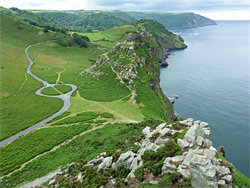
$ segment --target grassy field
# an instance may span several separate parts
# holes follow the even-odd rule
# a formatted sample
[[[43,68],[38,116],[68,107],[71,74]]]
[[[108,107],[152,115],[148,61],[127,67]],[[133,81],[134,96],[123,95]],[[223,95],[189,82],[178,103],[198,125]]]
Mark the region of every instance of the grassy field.
[[[43,128],[35,131],[22,137],[10,144],[5,147],[0,148],[1,156],[1,160],[0,164],[1,168],[1,175],[4,175],[20,167],[20,165],[38,155],[51,149],[55,146],[61,143],[66,140],[71,138],[75,135],[80,133],[90,128],[90,125],[84,124],[76,124],[78,125],[73,125],[69,127],[65,127]]]
[[[50,32],[46,33],[42,33],[42,29],[26,25],[11,18],[5,15],[1,14],[1,45],[0,43],[1,51],[0,59],[1,63],[1,71],[0,69],[1,81],[0,93],[1,99],[1,121],[0,125],[1,131],[1,140],[9,137],[19,132],[24,129],[29,127],[51,115],[60,109],[62,105],[62,101],[58,99],[51,99],[35,95],[35,91],[43,85],[25,73],[28,65],[28,61],[24,53],[24,51],[27,46],[38,42],[56,38],[61,36]]]
[[[134,146],[134,142],[128,142],[128,141],[133,139],[137,140],[140,136],[142,134],[141,130],[146,126],[155,126],[159,124],[159,122],[153,123],[133,124],[109,124],[102,128],[86,134],[75,139],[71,142],[58,148],[57,150],[50,152],[26,165],[21,171],[17,171],[8,178],[4,178],[2,182],[0,182],[0,187],[13,187],[23,182],[27,181],[31,181],[38,177],[45,175],[52,171],[57,169],[59,166],[64,165],[73,161],[76,162],[82,160],[88,160],[92,159],[98,155],[102,152],[107,151],[112,153],[118,149],[125,151]],[[126,140],[128,143],[124,144]]]
[[[43,89],[41,93],[43,94],[50,95],[59,95],[67,93],[71,91],[73,89],[69,86],[65,85],[57,85],[54,87],[50,87]]]

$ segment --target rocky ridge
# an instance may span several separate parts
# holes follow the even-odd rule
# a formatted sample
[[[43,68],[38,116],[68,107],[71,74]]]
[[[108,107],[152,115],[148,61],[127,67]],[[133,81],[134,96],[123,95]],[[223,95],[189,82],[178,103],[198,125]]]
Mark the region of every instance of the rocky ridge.
[[[161,181],[161,178],[165,176],[178,175],[179,179],[177,181],[179,185],[183,184],[197,188],[208,187],[215,188],[219,186],[229,187],[233,187],[233,177],[235,174],[231,164],[217,157],[217,150],[212,146],[212,142],[209,140],[210,130],[207,123],[199,121],[195,121],[189,117],[189,119],[168,125],[165,123],[160,124],[153,130],[149,127],[145,127],[142,132],[145,138],[138,142],[133,143],[138,150],[130,150],[120,154],[116,160],[113,156],[108,156],[106,152],[102,153],[94,159],[84,164],[83,168],[83,172],[80,172],[74,176],[68,173],[68,169],[64,171],[64,177],[75,181],[82,182],[85,177],[86,169],[90,168],[95,171],[103,173],[114,171],[126,171],[126,173],[123,180],[124,186],[135,187],[139,185],[144,185],[147,181],[149,185],[154,185]],[[111,172],[106,180],[100,187],[116,187],[118,182],[121,181],[119,177],[114,177]],[[160,172],[156,173],[149,168],[148,164],[154,160],[155,155],[159,155],[157,158],[156,169]],[[49,183],[49,187],[56,187],[60,184],[56,180],[59,176],[55,176]],[[71,166],[77,167],[76,163]],[[174,188],[177,184],[173,184]]]

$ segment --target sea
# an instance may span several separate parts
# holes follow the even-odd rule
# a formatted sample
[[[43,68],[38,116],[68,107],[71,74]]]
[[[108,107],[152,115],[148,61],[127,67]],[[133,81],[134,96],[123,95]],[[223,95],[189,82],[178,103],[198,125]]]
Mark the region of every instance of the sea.
[[[174,105],[175,111],[179,113],[181,117],[187,118],[191,117],[197,120],[208,122],[211,129],[211,134],[210,139],[212,140],[214,147],[224,146],[226,154],[226,159],[235,165],[237,169],[250,178],[249,171],[249,152],[250,105],[250,46],[250,21],[217,21],[217,25],[179,30],[173,30],[174,33],[182,36],[188,46],[185,50],[172,51],[167,61],[170,65],[166,68],[161,68],[161,86],[166,96],[171,98],[174,93],[179,96]]]

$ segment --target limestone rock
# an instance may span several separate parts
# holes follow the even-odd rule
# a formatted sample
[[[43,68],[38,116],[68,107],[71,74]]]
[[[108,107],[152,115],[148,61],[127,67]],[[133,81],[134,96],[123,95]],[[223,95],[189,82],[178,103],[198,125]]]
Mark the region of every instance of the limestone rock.
[[[191,182],[193,187],[196,188],[205,188],[203,187],[210,188],[217,188],[218,186],[216,179],[216,171],[215,167],[211,164],[211,160],[207,159],[206,158],[199,155],[196,155],[192,160],[190,163],[189,170],[190,168]]]
[[[210,125],[208,123],[204,122],[200,122],[200,126],[203,128],[208,127]]]
[[[113,157],[112,156],[110,157],[104,158],[104,159],[100,165],[98,166],[98,170],[102,169],[106,169],[110,167],[112,163]]]
[[[177,143],[182,149],[188,147],[189,146],[189,142],[186,141],[182,139],[178,139],[177,142]]]
[[[196,143],[200,146],[204,145],[203,144],[203,140],[204,141],[203,137],[199,136],[196,138]]]
[[[167,157],[164,161],[162,168],[162,174],[164,174],[170,172],[176,171],[176,166],[172,164],[168,163],[173,159],[171,157]]]
[[[116,163],[112,165],[113,170],[114,169],[120,166],[124,166],[126,169],[130,169],[132,163],[135,157],[135,153],[131,152],[133,151],[128,151],[128,152],[121,154],[119,158]]]
[[[216,170],[223,176],[224,175],[230,174],[230,172],[229,168],[228,168],[224,166],[216,166]]]
[[[221,185],[225,186],[226,184],[225,180],[219,180],[218,183],[218,185]]]
[[[80,172],[77,177],[77,180],[81,182],[83,181],[83,177],[81,172]]]
[[[159,130],[159,132],[161,136],[165,136],[170,130],[169,128],[165,128],[161,130]]]
[[[148,126],[144,128],[143,131],[142,131],[146,138],[150,138],[152,135],[151,131],[150,130],[150,126],[149,128]]]
[[[204,149],[204,155],[208,157],[209,159],[213,159],[215,156],[216,152],[212,150],[206,149]]]
[[[155,143],[158,145],[162,146],[170,139],[166,138],[168,139],[163,139],[159,137],[159,138],[156,139]]]
[[[166,126],[166,123],[164,123],[160,124],[160,125],[156,127],[155,131],[159,132],[161,130]]]
[[[221,179],[225,180],[229,183],[232,182],[232,175],[227,175],[221,178]]]
[[[197,155],[194,151],[190,149],[184,159],[184,160],[182,164],[187,166],[188,164],[189,166],[190,161]]]

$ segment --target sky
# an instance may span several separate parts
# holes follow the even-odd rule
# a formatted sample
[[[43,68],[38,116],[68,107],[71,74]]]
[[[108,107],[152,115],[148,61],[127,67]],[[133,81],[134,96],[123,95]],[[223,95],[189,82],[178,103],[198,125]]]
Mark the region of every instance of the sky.
[[[0,5],[7,8],[12,7],[17,7],[20,9],[34,9],[57,10],[77,10],[81,9],[88,10],[112,10],[135,11],[162,12],[194,12],[215,20],[250,20],[250,0],[0,0]]]

